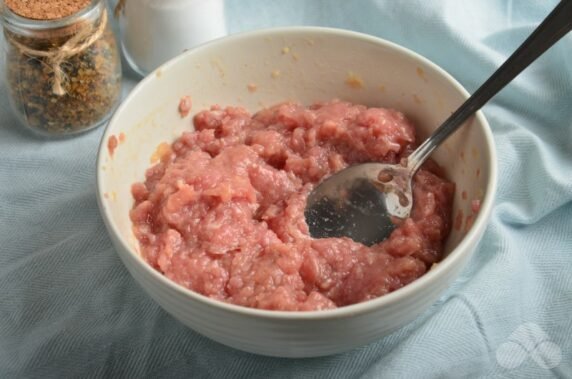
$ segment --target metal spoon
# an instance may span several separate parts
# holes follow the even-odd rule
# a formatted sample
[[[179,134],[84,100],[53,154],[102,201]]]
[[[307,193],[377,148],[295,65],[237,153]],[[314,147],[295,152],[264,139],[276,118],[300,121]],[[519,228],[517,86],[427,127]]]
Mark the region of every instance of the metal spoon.
[[[311,235],[316,238],[341,237],[345,236],[367,245],[372,245],[380,242],[387,238],[395,228],[395,218],[403,220],[409,217],[413,205],[412,184],[413,176],[434,150],[461,126],[464,122],[550,47],[572,29],[572,0],[562,0],[530,36],[489,79],[446,120],[434,133],[400,164],[366,163],[353,166],[336,173],[319,184],[309,195],[305,211],[305,216]]]

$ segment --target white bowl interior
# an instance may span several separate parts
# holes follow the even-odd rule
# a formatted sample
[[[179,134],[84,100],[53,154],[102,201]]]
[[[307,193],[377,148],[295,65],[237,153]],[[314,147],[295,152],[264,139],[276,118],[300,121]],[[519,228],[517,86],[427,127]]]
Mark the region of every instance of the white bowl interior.
[[[317,101],[338,98],[371,106],[391,107],[401,111],[417,123],[420,139],[424,138],[460,105],[467,93],[438,67],[406,50],[374,38],[350,32],[314,28],[294,30],[273,30],[236,36],[200,47],[184,54],[160,68],[144,80],[116,112],[104,136],[97,167],[101,202],[111,224],[133,251],[139,250],[131,229],[129,211],[133,204],[130,188],[133,183],[143,180],[145,171],[151,164],[151,158],[161,142],[171,143],[181,132],[192,128],[191,116],[213,104],[242,106],[253,112],[270,105],[287,100],[296,100],[308,104]],[[457,185],[453,215],[454,226],[446,247],[449,254],[469,230],[474,217],[470,201],[485,197],[492,165],[490,148],[487,144],[487,127],[483,116],[478,114],[432,155]],[[192,114],[182,120],[177,109],[180,98],[186,94],[193,98]],[[122,140],[112,156],[105,146],[111,135]]]

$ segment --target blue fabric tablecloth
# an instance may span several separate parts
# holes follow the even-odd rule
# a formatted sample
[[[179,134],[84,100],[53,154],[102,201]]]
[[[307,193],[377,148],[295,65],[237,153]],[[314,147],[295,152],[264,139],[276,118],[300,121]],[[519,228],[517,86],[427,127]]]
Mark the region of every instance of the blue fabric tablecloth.
[[[572,377],[572,35],[568,35],[484,108],[497,142],[500,170],[499,190],[490,224],[476,254],[464,272],[439,301],[413,323],[375,343],[341,355],[313,359],[289,360],[256,356],[219,345],[191,331],[162,311],[132,280],[114,252],[99,214],[95,197],[95,156],[103,128],[72,139],[52,141],[37,140],[19,127],[9,107],[3,79],[0,85],[0,377],[80,377],[301,378],[305,377],[346,378],[516,377],[521,378]],[[424,55],[451,73],[470,91],[474,91],[556,5],[557,0],[454,0],[412,1],[374,0],[349,1],[343,0],[227,0],[228,30],[234,32],[279,25],[319,25],[352,29],[388,39]],[[138,80],[126,70],[126,94]]]

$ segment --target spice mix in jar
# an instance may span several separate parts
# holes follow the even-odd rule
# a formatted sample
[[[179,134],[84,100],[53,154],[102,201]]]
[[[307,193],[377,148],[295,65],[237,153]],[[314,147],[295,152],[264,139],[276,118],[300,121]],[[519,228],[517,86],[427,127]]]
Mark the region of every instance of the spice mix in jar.
[[[51,136],[74,134],[91,129],[103,124],[111,114],[119,102],[121,90],[121,62],[116,40],[111,27],[105,2],[101,0],[5,0],[1,10],[5,44],[5,76],[8,87],[8,93],[13,110],[24,125],[41,134]]]

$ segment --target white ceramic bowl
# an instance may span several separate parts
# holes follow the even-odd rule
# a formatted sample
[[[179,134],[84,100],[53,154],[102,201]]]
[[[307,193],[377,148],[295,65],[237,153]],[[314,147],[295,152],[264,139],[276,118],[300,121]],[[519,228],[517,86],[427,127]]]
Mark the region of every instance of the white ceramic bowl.
[[[342,30],[306,27],[294,27],[250,32],[221,39],[187,52],[164,65],[143,80],[117,110],[104,134],[97,161],[98,199],[102,215],[116,249],[133,278],[168,312],[184,324],[204,335],[229,346],[258,354],[286,357],[309,357],[339,353],[376,340],[413,320],[433,303],[458,275],[473,252],[484,231],[491,211],[497,180],[495,149],[489,125],[480,112],[433,155],[457,185],[453,217],[456,224],[446,246],[446,258],[424,276],[405,287],[375,300],[327,311],[299,312],[266,311],[235,306],[212,300],[175,284],[147,265],[140,255],[128,213],[133,204],[130,188],[132,183],[143,180],[145,171],[150,165],[150,159],[160,142],[172,142],[182,131],[191,128],[189,118],[181,119],[177,111],[179,99],[184,95],[192,95],[193,114],[213,104],[243,106],[252,111],[289,99],[310,103],[335,97],[372,106],[394,107],[404,112],[417,123],[422,139],[443,121],[468,95],[461,85],[444,71],[426,59],[404,48],[378,38]],[[118,138],[122,133],[124,137],[111,157],[107,144],[112,135]],[[480,211],[473,219],[471,205],[473,199],[482,200]]]

